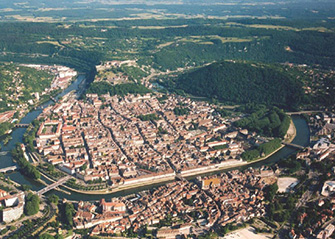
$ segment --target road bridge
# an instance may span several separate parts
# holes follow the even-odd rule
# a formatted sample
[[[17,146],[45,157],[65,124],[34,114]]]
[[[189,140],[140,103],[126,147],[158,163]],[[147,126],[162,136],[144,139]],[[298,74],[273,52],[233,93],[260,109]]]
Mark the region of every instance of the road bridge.
[[[300,145],[295,144],[291,143],[283,142],[281,143],[284,144],[284,145],[292,147],[298,149],[302,150],[306,148],[305,147]]]
[[[15,171],[17,168],[17,166],[9,166],[11,167],[2,168],[0,169],[0,173],[6,173],[11,171]]]
[[[57,103],[57,100],[52,96],[50,96],[50,98],[53,102]]]
[[[175,176],[176,179],[180,181],[186,181],[184,182],[188,181],[179,173],[178,172]]]
[[[40,196],[51,190],[52,190],[63,184],[71,178],[70,174],[69,176],[67,176],[61,179],[54,183],[49,185],[42,189],[37,192],[38,195]]]
[[[28,128],[29,126],[29,124],[16,124],[15,127],[18,128]]]

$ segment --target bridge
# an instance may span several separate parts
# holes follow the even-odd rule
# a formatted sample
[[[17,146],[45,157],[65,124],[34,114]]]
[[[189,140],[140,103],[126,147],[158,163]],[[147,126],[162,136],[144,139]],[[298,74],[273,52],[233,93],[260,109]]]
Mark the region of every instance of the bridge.
[[[63,184],[71,178],[70,174],[69,176],[67,176],[61,179],[54,183],[49,185],[42,189],[37,192],[38,195],[40,196],[49,191],[56,188],[61,185]]]
[[[15,171],[17,168],[17,166],[9,166],[11,167],[2,168],[0,169],[0,173],[6,173],[11,171]]]
[[[0,156],[4,156],[8,154],[10,152],[8,151],[2,151],[1,153],[0,151]]]
[[[324,111],[300,111],[296,112],[286,112],[287,115],[294,115],[309,114],[317,113],[321,113]]]
[[[295,144],[291,143],[283,142],[281,143],[287,146],[288,146],[302,150],[306,148],[305,147],[300,145]]]
[[[53,102],[57,103],[57,100],[52,96],[50,96],[50,98]]]
[[[18,128],[28,128],[29,126],[29,124],[16,124],[15,127]]]
[[[187,180],[183,177],[182,176],[180,173],[176,173],[175,177],[177,180],[187,182]]]

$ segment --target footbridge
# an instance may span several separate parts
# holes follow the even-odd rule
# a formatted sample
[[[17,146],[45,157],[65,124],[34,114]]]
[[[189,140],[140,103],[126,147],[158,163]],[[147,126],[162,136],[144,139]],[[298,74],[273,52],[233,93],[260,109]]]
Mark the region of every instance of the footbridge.
[[[8,154],[10,152],[8,151],[1,151],[0,154],[0,156],[4,156]]]
[[[9,166],[11,167],[2,168],[0,169],[0,173],[6,173],[11,171],[15,171],[17,168],[17,166]]]
[[[71,177],[70,175],[68,176],[67,176],[61,179],[54,183],[49,185],[42,189],[37,192],[38,195],[40,196],[44,194],[49,191],[54,189],[68,181]]]

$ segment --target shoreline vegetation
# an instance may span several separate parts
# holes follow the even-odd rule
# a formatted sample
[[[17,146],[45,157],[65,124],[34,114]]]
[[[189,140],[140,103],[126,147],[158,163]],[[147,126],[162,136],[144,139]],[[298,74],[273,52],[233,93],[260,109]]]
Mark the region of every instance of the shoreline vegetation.
[[[94,190],[90,191],[78,190],[70,187],[66,185],[60,185],[63,187],[71,191],[82,194],[91,195],[106,195],[139,187],[148,186],[164,182],[168,183],[168,182],[176,180],[176,176],[167,176],[166,178],[152,179],[145,182],[138,183],[134,182],[135,183],[125,185],[121,185],[116,188],[111,188],[113,189],[108,188],[103,190]],[[204,174],[211,173],[223,170],[230,169],[242,166],[245,166],[253,164],[257,162],[263,161],[270,157],[277,152],[282,149],[286,145],[280,145],[282,146],[275,150],[271,153],[266,156],[249,162],[243,161],[237,161],[232,164],[218,165],[212,165],[208,167],[200,168],[192,172],[192,169],[185,171],[181,173],[183,177],[190,177],[199,176]],[[284,141],[287,143],[291,143],[296,136],[296,128],[291,118],[289,129],[286,134]],[[44,177],[52,182],[56,181],[48,177],[42,173]],[[70,192],[65,191],[61,189],[59,191],[63,192],[67,194]]]

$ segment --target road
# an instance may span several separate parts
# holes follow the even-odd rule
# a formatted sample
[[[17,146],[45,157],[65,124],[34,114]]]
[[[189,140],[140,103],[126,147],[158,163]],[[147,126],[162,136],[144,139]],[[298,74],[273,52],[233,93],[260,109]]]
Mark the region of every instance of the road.
[[[321,113],[325,111],[319,111],[315,110],[317,111],[305,111],[291,112],[286,112],[286,114],[291,115],[295,115],[306,114]]]
[[[175,73],[184,72],[182,71],[193,69],[207,66],[215,62],[214,60],[213,62],[207,63],[203,65],[196,67],[190,67],[178,68],[177,70],[164,72],[153,72],[149,75],[141,80],[144,82],[142,82],[143,84],[147,83],[154,77],[158,76],[162,76],[171,74]]]

